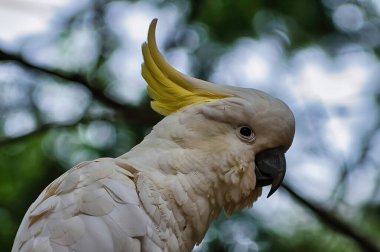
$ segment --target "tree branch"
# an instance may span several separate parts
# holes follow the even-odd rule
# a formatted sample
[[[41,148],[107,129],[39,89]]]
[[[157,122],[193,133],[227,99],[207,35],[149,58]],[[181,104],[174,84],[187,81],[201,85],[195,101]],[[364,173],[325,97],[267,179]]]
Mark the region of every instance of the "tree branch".
[[[12,61],[21,66],[30,70],[49,75],[62,80],[70,82],[74,82],[82,85],[87,88],[94,98],[106,105],[122,113],[125,119],[132,122],[148,124],[153,125],[158,122],[160,117],[158,116],[150,110],[142,109],[136,106],[122,104],[112,99],[105,95],[104,90],[95,86],[96,85],[91,85],[87,78],[80,74],[72,73],[61,70],[54,69],[46,67],[39,66],[32,63],[27,60],[19,54],[12,53],[6,52],[0,48],[0,61]]]
[[[43,125],[42,125],[36,129],[35,130],[23,135],[15,137],[9,137],[1,139],[0,140],[0,148],[5,146],[7,145],[19,143],[32,137],[37,135],[42,134],[46,132],[51,129],[56,128],[63,127],[63,125],[45,124]]]
[[[304,197],[299,194],[287,184],[283,182],[283,188],[297,201],[310,210],[325,224],[335,231],[348,237],[355,241],[363,251],[374,252],[380,252],[380,249],[375,242],[360,233],[350,225],[344,221],[328,211],[314,203],[308,200]]]
[[[0,139],[0,148],[1,148],[7,145],[19,143],[38,135],[43,134],[53,129],[66,128],[74,127],[80,124],[81,123],[87,123],[91,122],[95,120],[103,120],[112,121],[112,119],[100,116],[101,117],[83,117],[79,120],[75,121],[71,123],[64,123],[60,124],[56,123],[50,123],[42,124],[32,131],[27,133],[26,134],[14,137],[7,137]]]

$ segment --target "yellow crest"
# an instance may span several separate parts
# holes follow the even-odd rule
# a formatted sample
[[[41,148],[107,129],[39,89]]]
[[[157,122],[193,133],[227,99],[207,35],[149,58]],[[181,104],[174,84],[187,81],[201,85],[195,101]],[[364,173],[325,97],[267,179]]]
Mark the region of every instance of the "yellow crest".
[[[162,56],[157,47],[155,34],[157,19],[154,19],[150,25],[148,33],[148,40],[142,46],[144,62],[142,66],[142,75],[148,84],[148,93],[152,100],[151,105],[152,109],[165,116],[175,112],[187,106],[207,102],[218,99],[234,96],[233,94],[229,93],[225,87],[187,76],[173,68]]]

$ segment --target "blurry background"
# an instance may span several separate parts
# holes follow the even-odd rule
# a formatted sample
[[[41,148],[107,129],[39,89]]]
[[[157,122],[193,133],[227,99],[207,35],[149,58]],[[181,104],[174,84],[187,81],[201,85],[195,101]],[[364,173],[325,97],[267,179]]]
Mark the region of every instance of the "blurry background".
[[[2,250],[9,251],[19,224],[28,207],[42,190],[55,178],[79,162],[105,156],[116,157],[126,152],[143,138],[160,118],[149,109],[149,100],[145,92],[146,85],[140,75],[141,45],[145,40],[149,23],[155,17],[159,18],[157,34],[159,47],[170,63],[183,72],[210,81],[260,89],[286,101],[296,114],[297,128],[294,144],[287,154],[288,170],[284,187],[269,199],[261,198],[253,207],[228,218],[221,216],[210,228],[204,240],[194,251],[380,251],[380,60],[380,0],[222,0],[171,1],[41,0],[0,0],[0,242]]]

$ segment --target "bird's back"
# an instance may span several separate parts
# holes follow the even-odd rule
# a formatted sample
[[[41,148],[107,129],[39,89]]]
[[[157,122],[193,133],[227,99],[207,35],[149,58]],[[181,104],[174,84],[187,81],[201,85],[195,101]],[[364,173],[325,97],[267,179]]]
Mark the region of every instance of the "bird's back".
[[[160,242],[155,237],[151,221],[142,207],[135,187],[133,169],[121,160],[108,158],[105,158],[82,163],[71,169],[51,183],[41,194],[28,210],[17,233],[12,252],[21,251],[137,251],[161,251]]]

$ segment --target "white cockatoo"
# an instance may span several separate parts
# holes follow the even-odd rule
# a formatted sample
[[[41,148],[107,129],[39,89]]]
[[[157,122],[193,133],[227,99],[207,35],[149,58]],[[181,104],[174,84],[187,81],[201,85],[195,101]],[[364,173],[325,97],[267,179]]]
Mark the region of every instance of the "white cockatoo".
[[[117,158],[103,158],[82,163],[69,170],[50,184],[29,208],[18,230],[12,251],[94,252],[99,251],[189,251],[202,240],[210,224],[223,210],[228,214],[252,205],[261,194],[261,186],[272,185],[268,197],[280,186],[285,174],[285,153],[291,145],[295,129],[295,121],[292,113],[285,103],[261,91],[215,84],[187,76],[179,72],[167,63],[157,48],[155,35],[156,19],[150,25],[147,42],[142,47],[144,59],[142,74],[148,84],[148,93],[152,99],[151,106],[157,112],[165,116],[140,143],[127,153]]]

